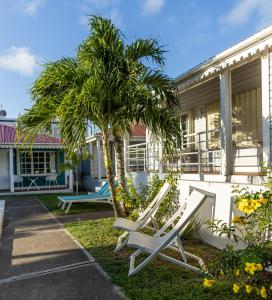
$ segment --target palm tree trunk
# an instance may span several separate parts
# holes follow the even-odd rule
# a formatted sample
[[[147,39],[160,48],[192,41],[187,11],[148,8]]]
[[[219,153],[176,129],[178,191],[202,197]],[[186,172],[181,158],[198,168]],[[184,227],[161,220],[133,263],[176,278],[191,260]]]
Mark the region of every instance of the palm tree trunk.
[[[116,173],[119,182],[124,190],[126,190],[126,176],[125,172],[124,155],[124,146],[123,142],[124,132],[120,128],[116,128],[113,130],[114,142],[114,147],[116,155],[116,167],[117,175]],[[128,212],[123,202],[119,202],[120,208],[122,212],[122,214],[127,215],[128,215]]]
[[[102,135],[103,151],[104,157],[104,161],[107,179],[109,184],[109,189],[111,194],[113,206],[115,217],[118,217],[119,215],[118,204],[116,198],[116,191],[114,182],[114,178],[112,169],[112,165],[110,153],[109,140],[109,136],[108,129],[107,129],[102,132]]]

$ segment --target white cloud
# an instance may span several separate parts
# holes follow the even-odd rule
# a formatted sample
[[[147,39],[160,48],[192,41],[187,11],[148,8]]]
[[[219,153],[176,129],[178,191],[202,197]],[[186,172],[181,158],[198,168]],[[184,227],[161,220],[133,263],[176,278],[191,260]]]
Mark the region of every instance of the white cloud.
[[[238,0],[236,5],[231,9],[229,13],[219,18],[219,22],[226,27],[230,27],[241,26],[245,24],[254,16],[258,23],[259,28],[269,25],[271,25],[272,21],[272,9],[271,0]]]
[[[11,46],[4,54],[0,55],[0,69],[16,72],[26,76],[31,76],[34,72],[38,65],[37,64],[37,57],[33,54],[29,48],[25,47],[19,47]]]
[[[10,0],[8,1],[12,11],[14,11],[22,15],[35,15],[41,7],[45,4],[46,0]]]
[[[143,2],[143,6],[142,8],[143,14],[147,15],[152,14],[158,13],[162,8],[165,3],[165,0],[144,0]]]

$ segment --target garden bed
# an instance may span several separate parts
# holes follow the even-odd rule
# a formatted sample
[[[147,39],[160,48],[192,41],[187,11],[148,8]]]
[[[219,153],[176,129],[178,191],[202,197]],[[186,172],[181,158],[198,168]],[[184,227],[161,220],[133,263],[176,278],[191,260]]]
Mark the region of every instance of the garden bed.
[[[111,278],[113,284],[120,286],[126,296],[132,299],[184,299],[188,300],[193,299],[218,299],[222,300],[227,299],[233,299],[230,286],[219,283],[212,289],[208,289],[203,286],[203,276],[161,260],[157,259],[137,274],[128,278],[129,260],[129,255],[133,252],[127,248],[114,255],[113,250],[121,232],[112,228],[113,218],[108,218],[91,221],[72,223],[65,226],[95,258],[96,260]],[[218,250],[197,240],[184,241],[185,249],[203,258],[206,263],[212,260],[218,251]]]

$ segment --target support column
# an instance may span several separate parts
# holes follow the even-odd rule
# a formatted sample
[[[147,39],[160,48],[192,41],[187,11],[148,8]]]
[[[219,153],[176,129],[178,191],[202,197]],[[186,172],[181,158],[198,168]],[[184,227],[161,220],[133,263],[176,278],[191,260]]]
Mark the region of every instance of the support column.
[[[158,161],[159,165],[158,168],[159,174],[162,174],[163,172],[163,143],[162,139],[159,139],[158,144],[158,149],[159,159],[159,163]]]
[[[69,190],[73,190],[73,171],[71,170],[69,170]]]
[[[90,156],[89,160],[90,168],[90,176],[93,177],[93,171],[92,167],[93,161],[93,144],[91,141],[89,144],[89,152]]]
[[[125,134],[124,137],[124,143],[123,147],[124,153],[123,152],[124,158],[125,174],[127,174],[127,170],[129,169],[128,162],[128,148],[127,148],[129,145],[129,138],[127,134]]]
[[[10,148],[9,151],[9,169],[10,185],[10,190],[13,194],[14,190],[14,171],[13,154],[13,148]]]
[[[262,159],[265,166],[268,166],[270,163],[270,92],[269,71],[269,54],[268,49],[265,54],[261,59],[261,65],[262,97],[262,120],[263,142],[263,157]]]
[[[97,171],[98,179],[100,180],[102,175],[102,171],[101,169],[102,165],[101,156],[101,146],[100,139],[98,136],[96,141],[97,155]]]
[[[231,75],[230,71],[226,71],[220,75],[220,94],[221,102],[220,100],[221,114],[221,126],[220,130],[221,136],[221,175],[226,176],[232,174],[232,162],[233,164],[232,157],[232,98],[231,79]]]

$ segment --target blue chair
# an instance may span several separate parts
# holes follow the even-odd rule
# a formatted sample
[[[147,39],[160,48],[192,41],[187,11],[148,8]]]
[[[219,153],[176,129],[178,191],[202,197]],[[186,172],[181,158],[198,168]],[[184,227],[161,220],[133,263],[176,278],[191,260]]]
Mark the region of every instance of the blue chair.
[[[111,204],[112,206],[112,201],[111,196],[109,190],[108,182],[106,182],[101,188],[98,192],[89,194],[68,196],[57,196],[60,201],[58,206],[61,206],[61,209],[64,210],[66,205],[67,204],[68,204],[67,209],[66,207],[65,214],[69,213],[70,208],[73,203],[102,203]]]

